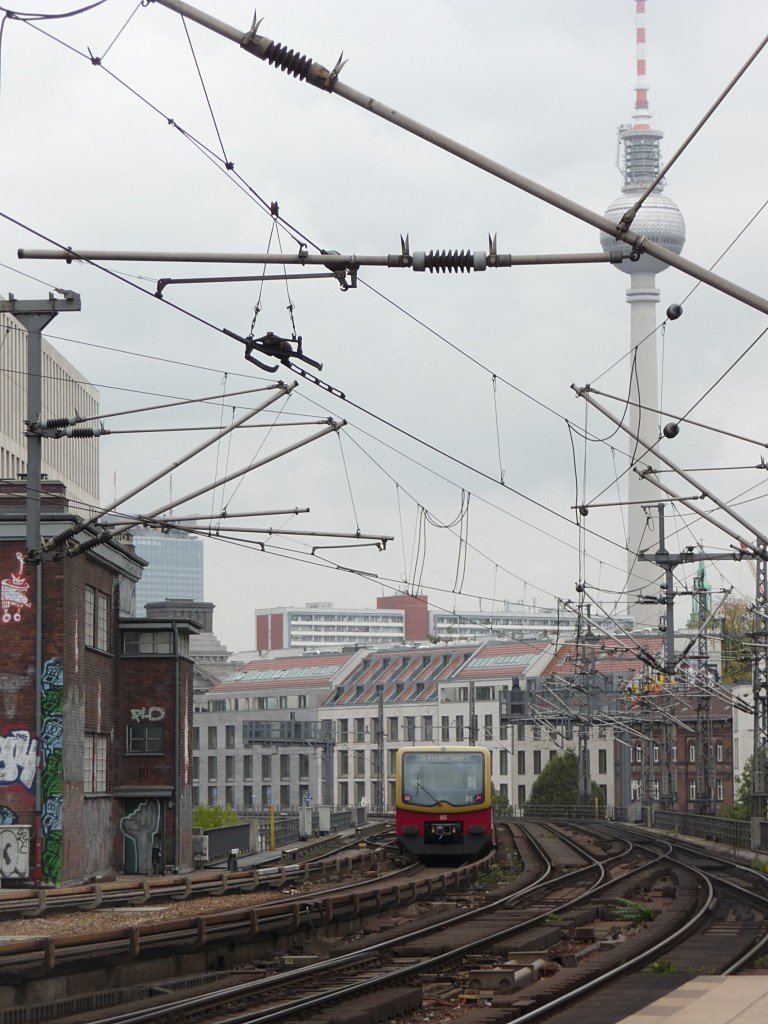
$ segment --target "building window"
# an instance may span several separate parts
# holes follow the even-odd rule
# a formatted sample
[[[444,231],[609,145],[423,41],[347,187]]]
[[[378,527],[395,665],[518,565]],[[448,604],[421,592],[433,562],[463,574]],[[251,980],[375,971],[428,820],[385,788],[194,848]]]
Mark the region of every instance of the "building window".
[[[541,740],[541,725],[533,725],[533,740]]]
[[[290,807],[290,785],[280,785],[280,808],[286,809]]]
[[[694,743],[690,743],[688,747],[688,759],[690,763],[696,763],[696,747]]]
[[[309,778],[309,754],[300,754],[298,758],[299,776],[300,779],[305,780]]]
[[[91,734],[85,734],[84,765],[84,793],[103,793],[107,791],[107,761],[108,739],[107,735]]]
[[[692,801],[696,799],[696,780],[691,780],[689,783],[689,797]]]
[[[199,727],[194,726],[192,730],[192,744],[194,749],[199,749],[200,745],[200,731]]]
[[[246,809],[251,807],[253,803],[253,787],[250,785],[243,785],[243,807]]]
[[[208,806],[216,806],[218,798],[218,791],[217,786],[208,786]]]
[[[517,753],[517,771],[519,775],[525,775],[526,769],[526,752],[523,750],[519,750]]]
[[[464,717],[461,715],[457,715],[455,721],[455,738],[458,743],[464,740]]]
[[[208,749],[213,750],[217,749],[218,744],[217,737],[217,726],[208,726]]]
[[[349,774],[349,752],[346,750],[339,750],[338,755],[339,775],[346,776]]]
[[[598,749],[598,774],[607,774],[607,749]]]
[[[525,723],[520,721],[517,725],[517,739],[521,741],[525,740]]]
[[[508,742],[508,725],[499,725],[499,738],[500,742]]]
[[[235,725],[226,725],[225,730],[225,745],[226,749],[235,749]]]
[[[653,763],[659,763],[660,752],[658,743],[653,742]]]
[[[715,745],[716,759],[717,762],[722,762],[724,753],[723,743],[719,740]]]
[[[716,798],[718,801],[722,801],[724,797],[724,792],[723,781],[719,778],[716,782]]]
[[[517,790],[517,802],[519,807],[523,807],[526,802],[526,789],[525,785],[518,785]]]
[[[288,708],[288,696],[280,695],[278,703],[279,708],[284,710]]]
[[[225,786],[225,804],[230,807],[234,806],[235,801],[234,798],[234,786]]]
[[[508,752],[505,750],[501,750],[500,753],[499,771],[501,775],[506,775],[509,769],[508,766]]]
[[[128,725],[127,744],[127,754],[157,754],[163,752],[163,726],[159,724],[138,723],[133,722]]]
[[[262,779],[271,779],[272,773],[271,769],[272,767],[272,759],[271,755],[265,754],[261,756],[261,775]]]
[[[271,786],[267,785],[263,785],[261,789],[262,796],[261,798],[263,807],[269,807],[272,803]]]
[[[355,718],[355,742],[360,743],[365,743],[365,718]]]
[[[398,719],[395,717],[391,717],[387,719],[387,737],[390,742],[396,742],[399,740]]]
[[[208,782],[213,782],[217,781],[217,769],[218,761],[216,756],[208,756]]]
[[[355,782],[355,801],[357,806],[365,806],[365,783],[361,782]]]
[[[404,721],[405,735],[405,740],[409,742],[415,742],[416,738],[416,719],[412,716],[407,716]]]
[[[174,649],[173,634],[167,631],[138,631],[130,630],[124,632],[122,638],[122,651],[126,656],[149,655],[173,655]]]
[[[533,752],[533,774],[536,775],[540,774],[541,770],[541,751],[537,750]]]
[[[349,724],[347,719],[340,719],[338,723],[339,730],[339,734],[338,738],[340,743],[347,743],[349,740]]]
[[[450,742],[450,724],[448,716],[441,716],[441,740],[444,742]]]
[[[307,709],[307,698],[306,694],[298,694],[298,709]]]
[[[388,773],[391,777],[396,773],[396,750],[391,749],[387,751],[387,763]]]
[[[225,759],[225,775],[227,783],[235,780],[235,756],[227,755]]]
[[[280,754],[280,779],[289,779],[291,775],[290,768],[290,754]],[[285,806],[282,802],[280,806]]]
[[[355,753],[355,776],[365,776],[365,752],[358,749]]]
[[[196,781],[199,780],[199,768],[200,758],[197,756],[193,756],[192,761],[192,779]]]
[[[245,755],[243,758],[243,776],[245,780],[253,780],[253,755]]]
[[[338,787],[338,796],[339,806],[349,806],[349,797],[348,782],[339,782]]]
[[[85,592],[85,608],[84,625],[85,633],[84,642],[86,646],[101,651],[108,652],[110,648],[109,639],[109,596],[86,585]]]
[[[424,741],[432,741],[433,737],[433,721],[432,716],[424,716],[422,719],[422,737]]]

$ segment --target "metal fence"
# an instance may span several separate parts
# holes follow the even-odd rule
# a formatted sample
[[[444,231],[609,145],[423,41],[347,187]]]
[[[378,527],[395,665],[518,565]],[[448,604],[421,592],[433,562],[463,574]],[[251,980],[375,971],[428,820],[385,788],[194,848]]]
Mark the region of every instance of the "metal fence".
[[[653,814],[654,827],[721,843],[736,848],[749,850],[752,846],[752,829],[751,822],[711,816],[656,810]]]
[[[627,808],[600,805],[596,808],[594,804],[582,805],[527,805],[521,806],[510,806],[506,808],[496,807],[493,812],[500,817],[556,819],[627,821]]]

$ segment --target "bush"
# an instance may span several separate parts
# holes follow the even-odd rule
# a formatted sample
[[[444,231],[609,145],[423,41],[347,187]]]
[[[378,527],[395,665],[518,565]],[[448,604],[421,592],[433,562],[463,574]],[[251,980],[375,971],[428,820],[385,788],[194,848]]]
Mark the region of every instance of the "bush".
[[[193,809],[193,827],[207,829],[238,824],[240,823],[240,817],[229,805],[223,806],[211,806],[199,805]]]

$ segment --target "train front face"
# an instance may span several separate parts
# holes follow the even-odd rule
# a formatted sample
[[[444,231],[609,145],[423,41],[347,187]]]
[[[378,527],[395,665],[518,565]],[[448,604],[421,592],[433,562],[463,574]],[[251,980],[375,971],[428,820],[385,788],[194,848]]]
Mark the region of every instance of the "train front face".
[[[436,746],[401,748],[397,754],[396,811],[396,831],[400,847],[420,859],[430,861],[475,858],[488,851],[492,843],[490,752],[482,747]]]

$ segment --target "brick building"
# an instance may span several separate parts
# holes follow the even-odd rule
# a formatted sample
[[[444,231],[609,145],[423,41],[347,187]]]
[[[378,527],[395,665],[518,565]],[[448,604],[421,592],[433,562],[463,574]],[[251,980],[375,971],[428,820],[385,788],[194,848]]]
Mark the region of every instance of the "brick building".
[[[26,516],[24,483],[0,479],[0,825],[14,835],[14,865],[7,860],[0,867],[1,879],[30,877],[48,884],[69,883],[119,870],[150,871],[153,846],[160,848],[160,858],[179,867],[191,866],[191,705],[192,665],[187,656],[189,634],[199,627],[189,623],[123,617],[144,564],[130,545],[111,540],[75,557],[47,558],[37,565],[24,562]],[[69,510],[64,484],[49,481],[43,484],[42,529],[44,541],[81,522]],[[83,529],[72,539],[78,543],[94,535]]]

